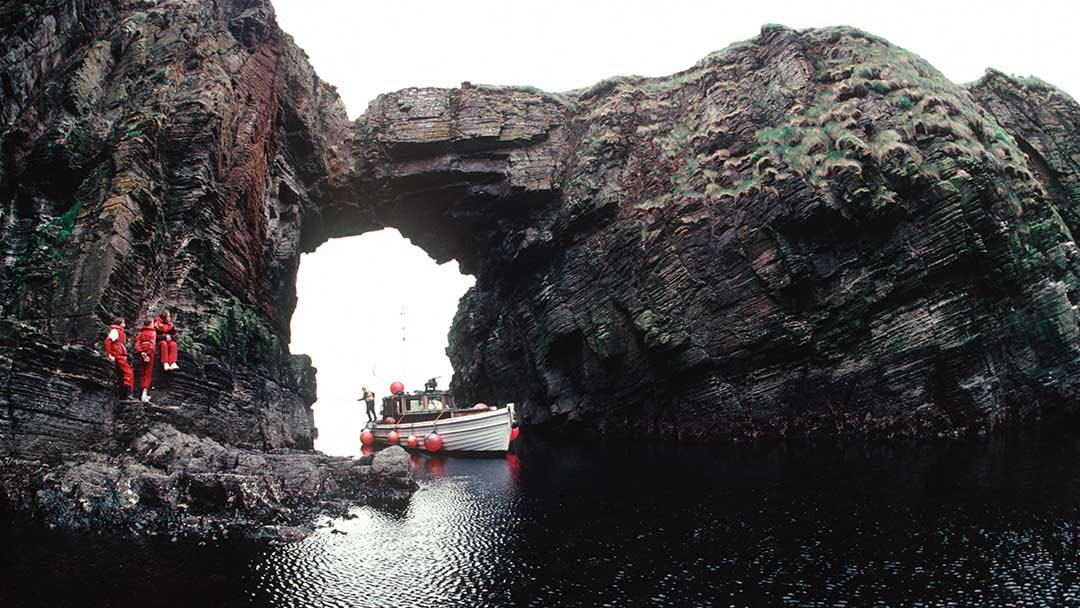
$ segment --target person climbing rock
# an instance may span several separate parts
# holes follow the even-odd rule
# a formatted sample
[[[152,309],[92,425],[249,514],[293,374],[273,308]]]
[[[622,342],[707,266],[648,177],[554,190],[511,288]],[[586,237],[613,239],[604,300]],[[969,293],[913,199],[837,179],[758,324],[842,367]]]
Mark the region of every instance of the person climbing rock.
[[[162,364],[162,369],[166,371],[174,371],[179,369],[177,364],[178,346],[176,341],[177,333],[171,318],[170,312],[166,309],[161,311],[159,315],[155,320],[155,327],[157,334],[158,346],[160,353],[160,360]]]
[[[360,400],[364,401],[366,405],[366,414],[369,422],[373,422],[377,420],[375,409],[375,394],[365,386],[362,387],[363,395]]]
[[[126,398],[134,398],[134,378],[132,369],[128,361],[127,354],[126,338],[124,330],[125,322],[123,318],[117,317],[111,325],[104,342],[106,354],[109,360],[113,362],[121,376],[122,381],[123,393]]]
[[[155,349],[157,340],[157,333],[153,319],[147,319],[143,326],[138,333],[135,340],[135,349],[138,356],[142,390],[141,399],[144,403],[150,401],[149,391],[151,387],[154,362]]]

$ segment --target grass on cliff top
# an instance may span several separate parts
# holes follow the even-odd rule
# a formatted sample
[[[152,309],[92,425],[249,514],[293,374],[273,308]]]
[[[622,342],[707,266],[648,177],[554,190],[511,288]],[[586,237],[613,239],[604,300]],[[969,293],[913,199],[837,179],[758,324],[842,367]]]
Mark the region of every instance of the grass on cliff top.
[[[736,196],[746,189],[734,187],[748,178],[758,180],[791,174],[804,178],[817,188],[827,188],[826,180],[834,170],[847,167],[859,171],[868,163],[899,163],[907,177],[923,184],[941,179],[939,166],[924,166],[925,155],[914,142],[929,133],[956,144],[949,151],[971,157],[967,165],[988,159],[997,172],[1023,178],[1027,172],[1016,162],[1023,158],[1015,142],[993,119],[971,110],[961,97],[964,90],[948,81],[923,59],[890,46],[882,40],[845,27],[808,31],[809,38],[831,42],[829,54],[816,60],[814,80],[830,84],[808,107],[802,108],[784,123],[767,127],[758,132],[758,145],[749,156],[749,164],[743,163],[745,157],[727,159],[713,194]],[[872,137],[864,133],[864,114],[876,112],[878,96],[886,98],[898,111],[882,122],[878,116]],[[837,44],[852,37],[866,37],[870,44]]]
[[[758,131],[756,147],[734,156],[726,149],[697,153],[698,142],[709,142],[714,130],[723,131],[723,122],[710,123],[708,116],[695,123],[675,125],[664,135],[659,126],[638,127],[638,136],[654,138],[659,144],[658,156],[666,162],[684,164],[673,169],[660,194],[655,193],[635,206],[645,213],[674,201],[701,195],[712,201],[764,191],[775,192],[779,180],[802,179],[829,201],[844,195],[860,199],[847,201],[874,215],[905,205],[916,193],[933,189],[941,196],[980,191],[979,196],[1000,206],[1003,214],[1021,214],[1043,195],[1017,142],[996,120],[972,104],[963,88],[949,81],[922,58],[892,46],[882,39],[848,28],[801,31],[809,48],[824,49],[813,61],[812,81],[822,88],[804,105],[794,104],[785,118]],[[1013,252],[1019,260],[1031,259],[1031,254],[1054,246],[1063,227],[1055,220],[1023,234]],[[675,77],[646,82],[624,78],[608,80],[593,89],[607,87],[604,93],[628,83],[648,92],[650,84],[658,90],[696,78],[694,69]],[[738,47],[723,57],[712,56],[712,61],[730,61],[742,52]],[[836,192],[837,183],[859,188],[858,192]],[[1041,81],[1013,81],[1021,86],[1042,86]],[[838,182],[837,176],[855,174]],[[1025,217],[1024,222],[1046,218]],[[743,95],[736,86],[731,94]]]
[[[559,102],[564,103],[568,102],[567,94],[558,92],[547,91],[531,85],[503,85],[483,84],[469,83],[471,87],[479,90],[495,92],[504,91],[517,91],[536,95],[552,99]]]

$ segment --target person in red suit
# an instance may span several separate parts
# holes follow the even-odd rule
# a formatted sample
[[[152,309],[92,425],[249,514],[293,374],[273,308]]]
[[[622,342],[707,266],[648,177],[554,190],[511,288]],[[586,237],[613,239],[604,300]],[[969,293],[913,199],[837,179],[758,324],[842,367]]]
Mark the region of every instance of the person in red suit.
[[[143,326],[138,333],[135,340],[135,348],[138,358],[140,369],[142,392],[141,399],[144,403],[150,401],[149,390],[151,386],[157,335],[154,319],[147,319]]]
[[[179,369],[177,363],[178,348],[176,340],[176,333],[170,314],[168,310],[163,310],[155,320],[155,327],[157,334],[158,346],[163,370],[167,371],[171,371]]]
[[[127,357],[126,337],[124,332],[125,322],[124,318],[116,317],[104,341],[106,354],[110,361],[114,362],[121,375],[127,398],[134,398],[134,381],[133,372]]]

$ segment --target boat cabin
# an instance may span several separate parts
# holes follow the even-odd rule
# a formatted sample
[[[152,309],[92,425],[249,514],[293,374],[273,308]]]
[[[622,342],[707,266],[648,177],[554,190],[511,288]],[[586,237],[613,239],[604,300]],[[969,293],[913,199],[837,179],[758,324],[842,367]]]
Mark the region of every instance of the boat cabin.
[[[382,419],[390,417],[400,422],[406,420],[410,422],[419,422],[448,416],[448,410],[455,409],[452,395],[448,391],[431,390],[409,392],[383,398]]]

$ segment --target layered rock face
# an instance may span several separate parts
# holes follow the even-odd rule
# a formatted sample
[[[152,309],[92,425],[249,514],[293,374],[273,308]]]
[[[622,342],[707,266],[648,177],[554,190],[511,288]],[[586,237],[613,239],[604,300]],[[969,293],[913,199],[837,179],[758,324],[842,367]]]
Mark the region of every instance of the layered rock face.
[[[99,355],[104,325],[112,315],[125,317],[132,337],[143,320],[168,307],[179,323],[182,372],[155,386],[165,402],[182,403],[198,431],[234,445],[253,448],[312,447],[314,384],[309,361],[289,358],[287,342],[299,245],[299,222],[307,184],[326,178],[324,134],[344,134],[343,112],[336,94],[317,79],[302,54],[274,25],[272,10],[263,3],[54,3],[14,3],[4,8],[3,161],[0,179],[3,290],[5,399],[0,428],[6,449],[29,454],[83,448],[107,434],[112,371]]]
[[[0,169],[2,272],[0,447],[16,457],[45,458],[103,446],[115,433],[111,370],[99,347],[108,317],[120,314],[132,325],[164,306],[173,309],[182,332],[181,368],[154,391],[182,432],[244,450],[310,448],[314,369],[287,350],[299,255],[332,238],[393,226],[439,261],[456,259],[478,282],[463,300],[449,338],[456,390],[463,399],[516,403],[527,424],[572,422],[611,433],[644,433],[687,439],[837,434],[927,436],[986,430],[1003,421],[1074,408],[1077,320],[1078,105],[1048,85],[992,73],[968,88],[951,84],[923,60],[872,36],[847,28],[801,31],[773,26],[668,78],[620,77],[565,94],[464,84],[458,89],[410,89],[380,96],[355,123],[259,0],[224,2],[62,2],[4,7]]]
[[[357,463],[313,454],[314,370],[308,357],[289,355],[287,344],[305,207],[325,183],[335,152],[350,135],[343,108],[335,92],[318,80],[302,52],[277,27],[267,2],[94,2],[75,0],[0,4],[0,88],[0,287],[0,455],[7,457],[0,501],[64,527],[110,523],[142,530],[192,528],[186,517],[196,509],[200,521],[242,522],[253,526],[302,524],[324,501],[367,501],[382,488],[393,497],[409,491],[412,476],[389,484]],[[110,317],[126,318],[130,340],[141,322],[164,307],[172,310],[180,328],[180,372],[157,371],[153,396],[160,407],[117,402],[115,372],[101,350]]]
[[[611,431],[691,438],[832,435],[934,436],[986,430],[1005,420],[1076,408],[1077,248],[1075,243],[1080,109],[1070,97],[1037,80],[1019,81],[994,72],[967,88],[952,84],[921,59],[865,33],[843,28],[799,32],[767,26],[759,38],[731,47],[668,79],[618,78],[563,97],[562,142],[553,143],[556,197],[505,229],[454,321],[450,349],[459,389],[473,396],[518,401],[529,422],[578,420]]]

